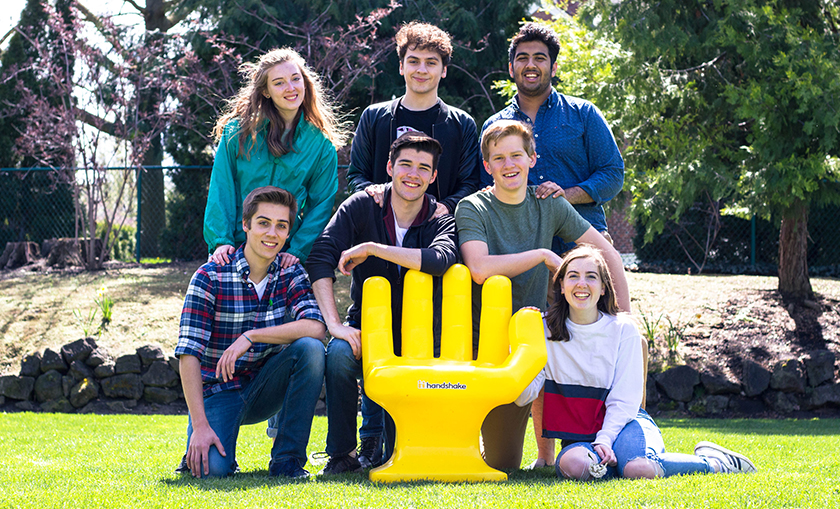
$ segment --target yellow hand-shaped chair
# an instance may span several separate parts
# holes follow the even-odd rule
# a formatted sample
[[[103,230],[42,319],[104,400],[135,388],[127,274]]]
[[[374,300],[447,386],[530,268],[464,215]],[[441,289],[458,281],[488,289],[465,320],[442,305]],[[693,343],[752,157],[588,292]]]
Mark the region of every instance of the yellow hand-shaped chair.
[[[546,361],[544,330],[539,312],[524,308],[511,317],[511,286],[508,278],[494,275],[483,286],[478,360],[472,361],[471,280],[469,270],[464,265],[454,265],[443,277],[442,325],[440,358],[433,358],[433,329],[432,276],[413,270],[406,274],[402,317],[402,357],[394,356],[392,337],[390,284],[382,277],[371,277],[363,284],[362,345],[365,388],[367,395],[387,410],[395,422],[397,435],[393,456],[383,465],[370,471],[370,480],[388,482],[415,480],[462,481],[507,480],[506,474],[488,466],[481,457],[479,443],[480,428],[487,414],[496,406],[513,402],[543,367]]]

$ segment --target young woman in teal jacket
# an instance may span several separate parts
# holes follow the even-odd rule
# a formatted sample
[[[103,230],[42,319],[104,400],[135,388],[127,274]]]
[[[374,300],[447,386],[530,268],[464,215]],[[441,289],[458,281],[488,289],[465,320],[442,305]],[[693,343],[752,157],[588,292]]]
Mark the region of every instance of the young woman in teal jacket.
[[[208,245],[211,260],[223,265],[229,262],[237,246],[244,242],[245,236],[242,227],[242,202],[250,191],[260,186],[273,185],[291,192],[297,198],[299,214],[294,223],[287,249],[280,255],[283,269],[306,260],[312,245],[330,218],[338,185],[336,149],[345,143],[347,132],[335,106],[326,97],[319,78],[295,50],[284,48],[269,51],[255,63],[244,64],[241,69],[248,82],[229,102],[224,113],[216,123],[213,133],[218,143],[210,184],[204,223],[204,238]]]

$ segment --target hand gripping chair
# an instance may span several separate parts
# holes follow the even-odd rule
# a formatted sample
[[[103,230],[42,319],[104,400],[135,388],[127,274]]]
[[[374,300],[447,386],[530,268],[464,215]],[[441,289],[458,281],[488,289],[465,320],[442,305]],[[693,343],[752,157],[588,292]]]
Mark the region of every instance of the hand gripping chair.
[[[433,357],[433,329],[432,276],[413,270],[406,274],[404,288],[402,335],[402,357],[394,356],[392,337],[390,284],[382,277],[371,277],[364,283],[362,313],[362,347],[364,379],[366,394],[388,411],[396,424],[396,441],[393,455],[386,463],[370,472],[370,480],[384,482],[431,480],[451,482],[507,480],[506,474],[488,466],[481,457],[479,442],[480,428],[487,414],[497,406],[513,402],[544,366],[546,361],[545,337],[540,313],[532,309],[522,309],[511,317],[511,286],[508,278],[499,275],[489,278],[483,286],[478,360],[472,361],[471,276],[466,266],[456,265],[448,270],[443,279],[442,327],[440,358]]]

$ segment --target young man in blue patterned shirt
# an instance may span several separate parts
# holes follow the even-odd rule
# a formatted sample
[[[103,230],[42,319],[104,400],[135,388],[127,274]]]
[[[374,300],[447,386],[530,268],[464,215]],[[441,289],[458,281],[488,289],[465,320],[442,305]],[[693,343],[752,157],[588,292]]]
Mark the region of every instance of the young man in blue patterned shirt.
[[[498,120],[517,120],[531,126],[536,141],[537,161],[530,173],[528,184],[537,186],[537,197],[542,198],[564,196],[581,216],[609,239],[603,204],[609,201],[622,189],[624,178],[624,162],[611,131],[600,111],[590,101],[558,93],[550,84],[556,73],[559,43],[556,33],[549,27],[536,23],[526,23],[511,41],[509,52],[509,73],[517,87],[517,93],[510,105],[490,117],[483,125],[482,132]],[[555,238],[552,250],[559,255],[575,245],[570,239]],[[482,186],[494,185],[492,178],[485,173],[482,177]]]
[[[180,375],[189,412],[187,451],[182,466],[197,477],[228,475],[236,470],[236,442],[240,426],[264,421],[278,412],[280,433],[272,448],[268,475],[301,478],[309,476],[302,467],[306,461],[306,448],[316,405],[324,378],[325,352],[323,344],[326,328],[306,273],[299,263],[282,270],[278,257],[291,229],[297,207],[294,196],[283,189],[268,186],[254,189],[243,202],[243,226],[247,241],[235,252],[231,263],[221,266],[213,262],[202,265],[195,273],[188,288],[181,317],[179,340],[175,352],[180,361]]]

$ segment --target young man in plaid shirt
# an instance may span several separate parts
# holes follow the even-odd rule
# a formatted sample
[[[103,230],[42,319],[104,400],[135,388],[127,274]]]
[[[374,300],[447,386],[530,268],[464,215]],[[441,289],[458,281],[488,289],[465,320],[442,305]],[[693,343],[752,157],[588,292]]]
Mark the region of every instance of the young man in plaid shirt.
[[[278,257],[294,221],[297,207],[294,195],[282,189],[268,186],[253,190],[243,202],[243,228],[247,236],[246,243],[235,252],[231,263],[221,266],[211,261],[197,269],[189,285],[181,318],[179,340],[175,352],[180,361],[180,375],[189,412],[186,454],[182,466],[196,477],[228,475],[236,470],[235,449],[240,426],[264,421],[279,412],[279,434],[272,448],[268,475],[302,479],[310,474],[302,468],[306,461],[306,449],[315,407],[324,379],[325,353],[323,342],[326,329],[306,273],[300,263],[281,270]]]

